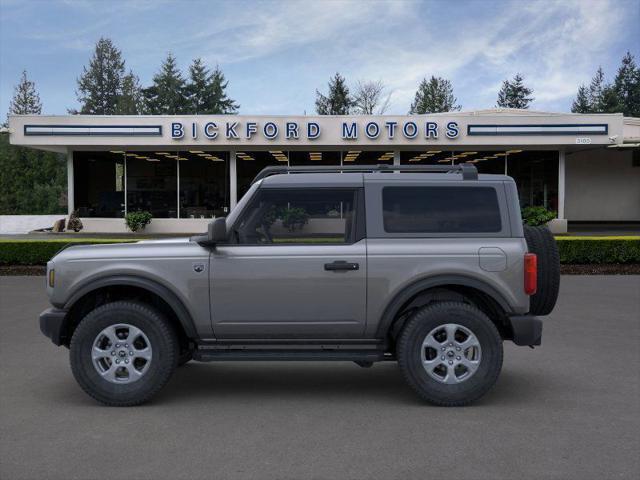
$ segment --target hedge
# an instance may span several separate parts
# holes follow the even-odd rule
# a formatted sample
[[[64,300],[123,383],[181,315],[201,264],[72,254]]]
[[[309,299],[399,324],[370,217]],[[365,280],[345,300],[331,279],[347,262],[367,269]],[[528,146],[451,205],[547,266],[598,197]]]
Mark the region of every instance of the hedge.
[[[604,264],[627,263],[640,263],[640,236],[628,237],[580,237],[560,236],[556,238],[559,247],[561,264]],[[41,240],[20,240],[0,239],[0,265],[43,265],[60,250],[68,245],[77,245],[100,244],[135,242],[140,239],[63,239]]]
[[[617,236],[601,237],[556,237],[559,249],[561,263],[566,264],[605,264],[640,263],[640,236],[616,237]]]
[[[20,240],[0,239],[0,265],[44,265],[59,251],[69,245],[79,245],[100,244],[123,243],[138,241],[140,239],[104,239],[96,238],[88,239],[61,239],[39,240]]]

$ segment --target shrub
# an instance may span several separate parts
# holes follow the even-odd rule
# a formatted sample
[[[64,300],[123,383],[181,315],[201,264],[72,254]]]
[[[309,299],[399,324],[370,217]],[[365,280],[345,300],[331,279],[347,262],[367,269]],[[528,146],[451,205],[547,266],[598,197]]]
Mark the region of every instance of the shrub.
[[[522,215],[523,223],[530,226],[538,226],[547,224],[550,221],[557,217],[556,212],[548,210],[543,206],[533,206],[522,209]]]
[[[556,237],[559,250],[561,263],[566,264],[604,264],[627,263],[640,263],[640,237]]]
[[[152,217],[151,213],[147,211],[136,211],[134,212],[129,212],[125,217],[125,222],[127,226],[132,232],[136,232],[145,228],[149,224],[151,223]]]
[[[77,210],[74,210],[71,214],[67,223],[67,230],[73,230],[74,232],[78,232],[83,229],[83,225],[79,217],[78,212]]]
[[[97,244],[123,243],[137,241],[137,239],[95,239],[64,239],[42,240],[10,240],[0,239],[0,265],[45,265],[54,255],[67,246]]]
[[[294,232],[296,228],[300,229],[308,223],[309,216],[307,212],[304,208],[298,207],[292,207],[290,208],[282,209],[281,216],[283,226],[287,228],[290,232]]]

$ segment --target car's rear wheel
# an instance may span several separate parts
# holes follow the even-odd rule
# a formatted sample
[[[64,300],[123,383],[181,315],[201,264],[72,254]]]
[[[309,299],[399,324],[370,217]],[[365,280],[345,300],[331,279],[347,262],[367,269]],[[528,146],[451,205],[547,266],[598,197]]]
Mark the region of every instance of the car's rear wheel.
[[[485,314],[473,306],[459,302],[444,302],[430,305],[422,308],[412,315],[403,329],[397,342],[397,356],[400,367],[406,379],[422,398],[435,405],[450,406],[460,406],[468,404],[478,399],[488,391],[495,383],[501,370],[503,355],[502,340],[496,327]]]
[[[77,381],[85,392],[102,403],[112,406],[133,406],[149,400],[167,383],[177,364],[179,350],[176,335],[167,320],[160,312],[145,304],[127,301],[119,301],[100,306],[91,312],[80,322],[73,335],[70,346],[70,359],[72,371]]]

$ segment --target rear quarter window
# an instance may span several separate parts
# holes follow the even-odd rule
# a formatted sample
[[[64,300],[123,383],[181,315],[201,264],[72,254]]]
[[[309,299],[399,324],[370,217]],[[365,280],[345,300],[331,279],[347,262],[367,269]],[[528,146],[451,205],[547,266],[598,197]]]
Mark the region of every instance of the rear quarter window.
[[[389,233],[491,233],[500,232],[502,228],[499,204],[496,190],[492,187],[457,187],[420,186],[416,187],[384,187],[382,191],[384,230]]]

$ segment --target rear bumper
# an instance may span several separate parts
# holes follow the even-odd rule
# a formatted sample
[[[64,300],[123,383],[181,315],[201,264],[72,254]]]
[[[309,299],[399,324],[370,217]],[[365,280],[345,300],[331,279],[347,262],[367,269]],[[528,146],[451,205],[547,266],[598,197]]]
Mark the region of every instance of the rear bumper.
[[[513,341],[516,345],[525,346],[536,346],[541,345],[541,343],[543,324],[541,319],[532,315],[509,316],[513,334]]]
[[[68,311],[55,308],[49,308],[41,313],[39,317],[40,329],[43,334],[50,339],[56,345],[62,345],[66,339],[65,338],[65,322]]]

